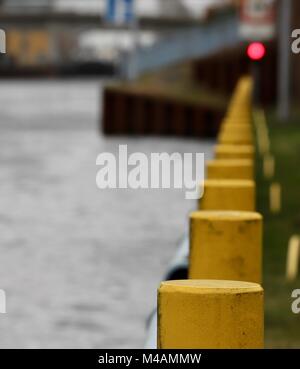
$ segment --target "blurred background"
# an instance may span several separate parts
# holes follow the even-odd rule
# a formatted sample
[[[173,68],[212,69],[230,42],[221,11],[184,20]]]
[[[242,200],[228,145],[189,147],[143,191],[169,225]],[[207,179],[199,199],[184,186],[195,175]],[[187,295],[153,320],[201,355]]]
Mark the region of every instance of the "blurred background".
[[[118,153],[119,144],[127,144],[129,152],[181,152],[204,152],[206,160],[211,158],[216,135],[235,84],[241,75],[252,74],[256,84],[255,99],[266,111],[276,163],[276,178],[283,186],[283,208],[280,214],[271,214],[268,205],[268,183],[261,175],[261,162],[257,163],[258,207],[265,217],[266,347],[300,347],[300,316],[291,313],[291,291],[300,285],[299,278],[291,284],[286,282],[285,269],[287,246],[290,236],[299,232],[300,220],[299,178],[300,150],[299,110],[300,86],[300,56],[291,52],[291,30],[300,27],[299,1],[151,0],[1,0],[0,5],[0,28],[6,32],[6,53],[0,54],[0,287],[7,293],[7,315],[0,315],[0,348],[143,348],[146,332],[146,321],[156,302],[156,290],[187,228],[187,215],[197,205],[184,199],[184,193],[172,189],[147,191],[117,190],[99,191],[96,186],[96,157],[102,152]],[[261,41],[267,54],[256,62],[246,49],[254,41]]]

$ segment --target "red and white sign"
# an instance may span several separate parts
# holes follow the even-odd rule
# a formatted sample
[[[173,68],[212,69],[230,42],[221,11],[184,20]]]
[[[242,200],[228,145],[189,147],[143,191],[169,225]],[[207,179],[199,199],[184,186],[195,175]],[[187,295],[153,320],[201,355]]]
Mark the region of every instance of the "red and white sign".
[[[275,6],[276,0],[240,0],[240,23],[239,32],[242,38],[246,40],[255,41],[264,41],[272,39],[275,35],[276,31],[276,17]]]

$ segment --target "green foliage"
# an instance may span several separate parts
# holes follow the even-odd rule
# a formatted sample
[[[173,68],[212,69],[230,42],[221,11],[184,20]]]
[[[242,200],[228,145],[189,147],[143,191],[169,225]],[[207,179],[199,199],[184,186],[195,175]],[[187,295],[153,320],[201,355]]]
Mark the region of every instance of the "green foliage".
[[[279,123],[272,112],[268,114],[268,119],[271,143],[271,149],[276,161],[276,171],[274,180],[282,185],[282,212],[277,215],[271,214],[269,210],[269,187],[271,182],[263,178],[262,169],[262,159],[257,156],[257,197],[258,209],[264,216],[264,284],[266,300],[265,306],[266,342],[266,347],[291,348],[300,348],[300,315],[293,314],[291,310],[292,299],[291,294],[294,289],[300,289],[300,274],[296,282],[288,283],[285,277],[287,248],[290,237],[295,234],[300,235],[300,114],[295,114],[288,123]]]

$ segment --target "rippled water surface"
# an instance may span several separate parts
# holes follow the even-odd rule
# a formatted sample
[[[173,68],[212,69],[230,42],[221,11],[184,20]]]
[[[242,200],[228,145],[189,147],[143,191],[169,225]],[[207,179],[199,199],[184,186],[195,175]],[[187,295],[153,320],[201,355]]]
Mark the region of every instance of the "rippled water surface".
[[[184,199],[184,193],[172,190],[159,191],[97,190],[95,180],[97,169],[95,163],[98,153],[105,151],[117,152],[119,143],[128,144],[129,151],[154,152],[206,152],[208,158],[211,154],[211,144],[195,141],[151,138],[153,139],[104,138],[99,134],[98,119],[100,112],[101,81],[1,81],[0,86],[0,287],[7,293],[7,315],[0,315],[0,348],[138,348],[143,346],[145,335],[145,321],[155,302],[157,286],[184,230],[188,212],[195,204]]]

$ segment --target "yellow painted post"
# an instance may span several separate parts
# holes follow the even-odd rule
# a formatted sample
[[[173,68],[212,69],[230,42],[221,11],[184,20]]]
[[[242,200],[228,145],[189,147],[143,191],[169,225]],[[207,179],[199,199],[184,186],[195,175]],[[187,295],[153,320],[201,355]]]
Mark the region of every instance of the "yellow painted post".
[[[243,129],[243,127],[250,129],[252,128],[251,118],[246,116],[237,118],[238,117],[232,117],[227,115],[222,123],[222,125],[230,127],[233,126],[237,126]]]
[[[270,151],[270,141],[269,137],[267,133],[264,129],[260,128],[258,128],[257,131],[257,137],[258,147],[260,155],[264,155],[269,153]]]
[[[251,118],[251,108],[247,102],[243,101],[241,100],[243,99],[237,99],[233,98],[231,102],[227,111],[227,115],[225,116],[233,117],[237,117],[239,116],[243,118],[244,117]]]
[[[266,154],[263,159],[263,168],[264,176],[266,179],[270,179],[274,177],[275,171],[275,161],[274,157],[270,154]]]
[[[219,144],[228,145],[252,145],[253,143],[253,139],[252,135],[242,133],[228,132],[224,132],[226,133],[221,133],[218,138],[218,142]]]
[[[219,160],[215,160],[207,161],[207,179],[240,179],[253,180],[254,176],[254,164],[252,160],[248,159],[223,159]]]
[[[227,111],[226,117],[227,116],[232,117],[236,117],[241,116],[239,117],[245,118],[243,117],[250,118],[251,116],[251,111],[250,107],[246,105],[241,101],[235,101],[233,100]]]
[[[200,210],[226,210],[251,211],[255,211],[255,185],[254,181],[248,180],[205,180],[204,183],[204,192],[203,196],[200,200]]]
[[[214,150],[216,159],[237,159],[235,158],[244,159],[249,159],[254,160],[255,153],[255,149],[254,146],[250,145],[217,145]]]
[[[256,348],[260,349],[264,347],[264,324],[263,291],[260,285],[254,283],[210,280],[186,280],[182,281],[175,281],[163,282],[160,286],[158,293],[158,349],[252,349]]]
[[[190,251],[189,274],[189,279],[210,279],[233,280],[262,283],[262,216],[254,212],[207,211],[193,212],[190,216]]]
[[[252,136],[253,132],[252,133],[252,128],[250,125],[244,124],[237,124],[226,122],[224,122],[221,128],[220,133],[221,134],[230,134],[235,133],[247,135]]]
[[[268,126],[267,126],[265,114],[263,110],[256,110],[254,114],[254,120],[256,128],[257,135],[257,139],[258,147],[260,155],[264,155],[269,153],[270,151],[270,142]]]
[[[289,282],[290,282],[294,281],[297,277],[298,273],[298,268],[300,260],[300,237],[296,235],[293,235],[289,241],[287,258],[286,273],[286,277]]]
[[[250,116],[251,114],[251,106],[249,101],[247,97],[243,96],[235,96],[232,98],[227,111],[228,115],[236,115],[240,114],[242,116]]]
[[[245,115],[249,116],[251,112],[251,107],[249,102],[245,96],[233,96],[227,110],[228,115],[232,115],[237,114]]]
[[[278,183],[272,183],[270,186],[270,195],[269,193],[270,199],[270,211],[275,214],[279,213],[281,210],[281,185]]]

